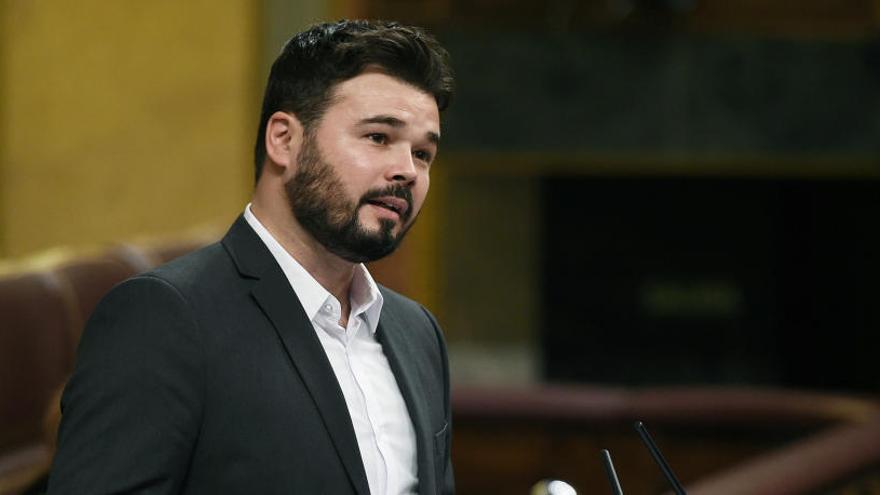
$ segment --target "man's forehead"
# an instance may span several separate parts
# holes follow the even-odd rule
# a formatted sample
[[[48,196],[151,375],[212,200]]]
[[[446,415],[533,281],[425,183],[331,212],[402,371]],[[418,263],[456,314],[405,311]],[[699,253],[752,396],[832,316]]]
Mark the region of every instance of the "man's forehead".
[[[354,115],[359,119],[382,115],[389,116],[400,120],[405,124],[415,123],[414,121],[424,120],[437,123],[435,132],[439,132],[439,111],[433,95],[409,83],[381,72],[362,73],[338,84],[334,87],[331,106],[339,106],[363,115]]]

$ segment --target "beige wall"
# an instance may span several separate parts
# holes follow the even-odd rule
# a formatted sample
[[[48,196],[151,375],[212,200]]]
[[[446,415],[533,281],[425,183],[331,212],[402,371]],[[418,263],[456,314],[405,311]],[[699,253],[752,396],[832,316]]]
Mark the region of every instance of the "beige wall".
[[[220,2],[163,0],[145,2],[97,0],[0,0],[0,241],[0,257],[19,256],[57,245],[71,246],[88,245],[142,235],[170,234],[204,223],[226,224],[242,207],[251,187],[251,146],[258,114],[258,81],[262,47],[259,30],[262,3],[242,0]]]

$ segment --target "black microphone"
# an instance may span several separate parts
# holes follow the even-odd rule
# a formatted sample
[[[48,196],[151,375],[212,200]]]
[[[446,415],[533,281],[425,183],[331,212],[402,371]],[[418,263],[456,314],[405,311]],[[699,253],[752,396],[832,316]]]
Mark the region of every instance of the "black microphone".
[[[601,451],[602,460],[612,489],[613,495],[623,495],[622,489],[611,459],[609,451],[606,448]]]
[[[672,471],[670,467],[660,452],[647,430],[642,421],[636,421],[634,425],[642,440],[651,453],[654,459],[677,495],[687,495],[681,484]]]

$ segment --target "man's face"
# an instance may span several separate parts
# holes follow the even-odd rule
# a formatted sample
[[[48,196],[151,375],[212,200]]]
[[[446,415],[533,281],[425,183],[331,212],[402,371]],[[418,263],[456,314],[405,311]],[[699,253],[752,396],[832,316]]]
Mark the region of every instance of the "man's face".
[[[286,183],[286,193],[294,216],[303,228],[332,253],[351,262],[371,261],[385,256],[393,251],[414,221],[425,199],[429,185],[429,167],[436,153],[439,139],[439,112],[432,96],[410,85],[379,72],[366,72],[337,86],[332,101],[315,130],[306,133],[296,160],[295,173]]]

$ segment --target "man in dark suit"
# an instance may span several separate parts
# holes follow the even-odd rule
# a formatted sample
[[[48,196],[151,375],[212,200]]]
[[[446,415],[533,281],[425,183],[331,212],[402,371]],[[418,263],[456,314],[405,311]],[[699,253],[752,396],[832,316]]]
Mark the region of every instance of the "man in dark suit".
[[[437,42],[419,29],[381,22],[343,21],[314,27],[290,40],[274,63],[266,91],[256,149],[256,185],[252,201],[220,242],[120,284],[100,303],[81,338],[76,367],[62,399],[63,417],[48,489],[51,494],[318,494],[451,493],[449,377],[444,339],[433,316],[418,304],[375,283],[362,263],[391,253],[415,219],[428,191],[428,173],[440,140],[439,114],[452,94],[452,77],[447,54]]]

